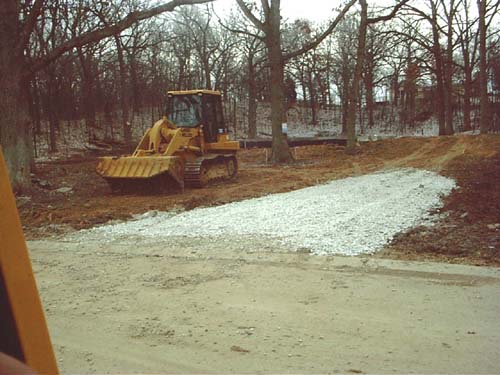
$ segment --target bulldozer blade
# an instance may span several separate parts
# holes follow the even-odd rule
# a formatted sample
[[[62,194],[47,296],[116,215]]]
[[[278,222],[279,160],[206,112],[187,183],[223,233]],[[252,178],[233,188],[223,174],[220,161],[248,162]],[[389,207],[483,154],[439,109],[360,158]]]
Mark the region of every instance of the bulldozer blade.
[[[184,174],[184,163],[181,158],[174,156],[145,156],[141,157],[102,157],[96,169],[97,173],[109,181],[117,180],[115,181],[146,180],[152,179],[158,176],[167,174],[175,180],[179,185],[183,186]]]

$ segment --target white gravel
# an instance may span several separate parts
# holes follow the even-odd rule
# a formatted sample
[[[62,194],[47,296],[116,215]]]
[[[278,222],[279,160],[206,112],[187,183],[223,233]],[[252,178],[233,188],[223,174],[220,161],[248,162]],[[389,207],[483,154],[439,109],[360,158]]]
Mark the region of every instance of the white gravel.
[[[174,237],[229,237],[248,236],[283,244],[294,250],[305,248],[316,254],[323,255],[333,254],[356,255],[363,253],[372,253],[382,248],[397,234],[421,224],[430,224],[435,217],[430,212],[442,205],[441,197],[450,193],[455,186],[454,180],[426,171],[414,169],[400,169],[334,181],[321,185],[286,193],[276,194],[215,207],[201,208],[176,214],[160,212],[147,213],[131,221],[94,228],[76,234],[79,240],[111,241],[128,239],[136,241],[146,240],[165,241]]]

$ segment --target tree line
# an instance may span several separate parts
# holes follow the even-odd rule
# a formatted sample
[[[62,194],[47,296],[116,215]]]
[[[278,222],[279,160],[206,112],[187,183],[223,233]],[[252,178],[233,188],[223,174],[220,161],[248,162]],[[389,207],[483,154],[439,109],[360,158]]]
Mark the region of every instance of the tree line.
[[[347,152],[356,152],[356,126],[361,106],[367,114],[367,126],[373,126],[378,104],[385,101],[398,108],[398,120],[410,127],[423,118],[436,116],[440,135],[454,134],[457,114],[463,118],[463,130],[470,130],[476,120],[482,132],[489,132],[498,103],[492,103],[493,94],[500,89],[500,45],[498,21],[499,0],[426,0],[415,5],[409,0],[401,0],[381,10],[364,0],[349,0],[333,10],[329,21],[318,24],[306,19],[288,20],[282,17],[280,0],[263,0],[259,3],[243,0],[236,0],[232,12],[223,16],[214,12],[209,0],[175,0],[153,7],[137,0],[14,0],[7,3],[0,11],[0,139],[15,188],[28,187],[33,156],[33,142],[47,123],[49,151],[57,151],[57,139],[64,122],[83,120],[90,141],[102,134],[122,139],[125,144],[132,144],[132,115],[148,110],[158,117],[162,114],[166,91],[199,88],[220,90],[226,102],[245,102],[249,137],[257,136],[257,106],[259,102],[270,103],[273,141],[273,161],[288,162],[292,157],[281,128],[290,107],[301,105],[310,109],[312,125],[316,124],[320,108],[337,108],[341,111],[343,132],[348,136]],[[377,98],[377,93],[383,92],[386,99]],[[97,117],[105,117],[104,123],[97,121]]]

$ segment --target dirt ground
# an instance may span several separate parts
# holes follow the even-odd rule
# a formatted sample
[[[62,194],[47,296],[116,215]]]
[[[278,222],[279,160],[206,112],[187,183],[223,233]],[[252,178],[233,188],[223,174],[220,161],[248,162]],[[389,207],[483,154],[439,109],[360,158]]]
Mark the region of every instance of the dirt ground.
[[[444,207],[441,211],[446,214],[437,226],[429,228],[416,228],[408,233],[403,233],[389,246],[375,257],[418,260],[435,260],[447,262],[500,266],[500,215],[500,136],[496,135],[481,136],[463,136],[420,138],[401,138],[362,143],[361,153],[353,157],[344,155],[342,146],[318,146],[298,147],[292,150],[297,162],[293,165],[275,166],[266,163],[267,149],[244,150],[239,153],[240,172],[236,181],[218,183],[203,189],[187,189],[183,192],[177,191],[159,195],[112,195],[107,185],[94,171],[97,161],[96,155],[79,156],[67,161],[39,164],[34,176],[35,186],[31,199],[19,198],[20,213],[28,239],[40,238],[77,229],[87,228],[113,220],[120,220],[151,210],[191,209],[200,206],[212,206],[278,192],[285,192],[339,178],[367,173],[386,168],[411,167],[428,169],[456,179],[460,188],[446,198]],[[69,192],[56,192],[61,187],[72,188]]]
[[[497,321],[500,307],[500,269],[496,268],[347,257],[323,257],[302,253],[289,253],[286,248],[271,246],[259,238],[227,238],[223,243],[202,239],[172,238],[167,241],[152,243],[137,243],[132,238],[108,243],[101,241],[47,240],[29,241],[29,247],[61,373],[198,373],[500,373],[500,326]]]
[[[363,143],[360,154],[348,158],[339,147],[327,146],[302,147],[293,150],[297,163],[285,167],[266,164],[266,149],[243,151],[239,154],[241,169],[236,181],[220,183],[203,189],[159,195],[112,195],[104,182],[95,173],[96,157],[76,158],[70,161],[40,165],[34,179],[38,182],[32,198],[17,197],[39,289],[61,373],[500,373],[500,326],[497,319],[500,308],[500,188],[500,135],[396,139]],[[154,210],[191,209],[301,188],[338,178],[398,167],[426,168],[456,179],[460,188],[446,198],[439,224],[403,233],[379,254],[362,257],[316,256],[306,252],[291,252],[283,245],[272,245],[261,238],[228,237],[223,240],[175,237],[138,242],[133,238],[122,238],[109,241],[99,238],[84,240],[72,231]]]

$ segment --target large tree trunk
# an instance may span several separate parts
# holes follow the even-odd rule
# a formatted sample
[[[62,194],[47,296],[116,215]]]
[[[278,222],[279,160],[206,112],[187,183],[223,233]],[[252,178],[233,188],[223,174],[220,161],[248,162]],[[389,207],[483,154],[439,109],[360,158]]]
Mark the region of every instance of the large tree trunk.
[[[445,109],[444,106],[444,92],[443,73],[443,69],[441,52],[439,44],[434,46],[434,53],[436,65],[436,86],[435,105],[435,109],[437,114],[439,127],[439,135],[446,135]]]
[[[26,96],[23,74],[23,56],[11,53],[17,49],[19,42],[19,10],[17,1],[9,1],[2,4],[0,8],[0,126],[0,141],[9,171],[11,182],[15,191],[21,191],[30,187],[30,171],[32,159],[32,144],[30,134],[29,108]]]
[[[270,12],[270,16],[269,29],[266,35],[265,41],[268,52],[270,67],[270,73],[271,77],[270,81],[271,109],[272,134],[273,138],[272,143],[272,160],[276,163],[286,163],[292,160],[292,156],[290,152],[288,144],[282,132],[282,124],[285,119],[284,71],[284,62],[281,47],[280,20],[280,0],[272,0]]]
[[[367,11],[367,5],[366,0],[359,0],[361,7],[361,16],[359,29],[358,42],[355,70],[349,94],[349,104],[347,116],[347,140],[346,153],[351,154],[356,151],[356,130],[355,132],[357,105],[359,98],[359,94],[360,82],[362,78],[362,74],[364,62],[366,40],[367,24],[368,20]]]
[[[12,64],[2,57],[0,64],[0,110],[0,141],[6,161],[12,185],[15,191],[27,190],[30,186],[30,176],[33,152],[30,131],[29,110],[23,85],[22,73],[21,69],[22,63]]]
[[[444,72],[443,59],[441,47],[439,39],[438,16],[435,2],[431,2],[432,20],[433,52],[435,63],[436,86],[437,90],[435,97],[435,107],[437,114],[439,126],[439,135],[446,135],[446,120],[445,103]]]
[[[405,124],[412,128],[415,126],[416,108],[417,81],[419,74],[419,70],[418,65],[412,62],[412,56],[410,51],[408,51],[406,77],[404,85],[404,98],[401,99],[404,105],[404,110]]]

